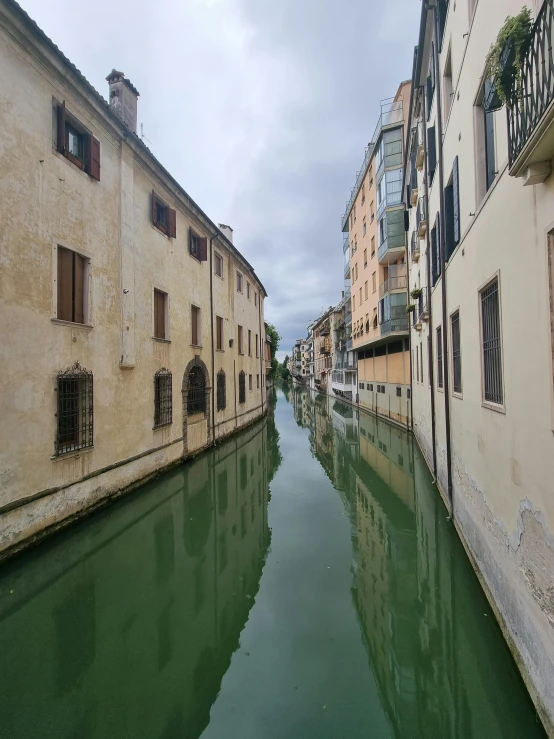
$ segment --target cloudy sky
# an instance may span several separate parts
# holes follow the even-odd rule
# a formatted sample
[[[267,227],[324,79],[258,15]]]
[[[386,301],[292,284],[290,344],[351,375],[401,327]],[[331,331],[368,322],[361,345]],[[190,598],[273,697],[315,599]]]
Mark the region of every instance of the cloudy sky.
[[[233,226],[236,245],[252,264],[267,289],[266,319],[276,325],[282,336],[280,359],[306,331],[307,323],[342,296],[342,239],[340,219],[380,111],[379,100],[394,95],[400,81],[410,77],[413,51],[417,38],[421,0],[156,0],[95,0],[95,4],[54,0],[19,0],[21,5],[106,99],[106,76],[113,67],[123,71],[140,92],[139,117],[147,143],[157,157],[213,220]]]

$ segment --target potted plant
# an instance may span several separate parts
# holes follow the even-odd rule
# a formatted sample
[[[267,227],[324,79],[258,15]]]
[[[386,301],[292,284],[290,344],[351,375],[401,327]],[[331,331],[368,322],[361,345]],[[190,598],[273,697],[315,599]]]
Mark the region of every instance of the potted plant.
[[[405,309],[407,314],[414,312],[416,307],[415,304],[408,304]]]
[[[410,294],[412,298],[417,299],[422,295],[422,289],[420,288],[415,288],[411,290]]]
[[[484,103],[485,108],[490,111],[498,108],[505,104],[509,107],[511,100],[521,101],[522,97],[522,79],[521,70],[524,56],[531,42],[533,23],[530,10],[525,5],[516,16],[508,16],[487,56],[485,66],[487,78],[491,79],[494,84],[487,87]]]

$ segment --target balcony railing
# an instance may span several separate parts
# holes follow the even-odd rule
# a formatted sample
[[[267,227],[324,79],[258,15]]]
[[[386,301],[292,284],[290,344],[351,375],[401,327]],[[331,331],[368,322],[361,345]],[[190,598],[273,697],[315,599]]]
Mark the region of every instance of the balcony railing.
[[[554,98],[554,59],[552,50],[554,39],[554,0],[545,0],[534,24],[530,45],[523,59],[521,70],[521,99],[515,89],[507,111],[509,144],[509,163],[511,168],[533,135]]]
[[[389,267],[389,276],[379,287],[379,297],[382,298],[387,293],[396,290],[407,289],[407,280],[405,268],[400,269],[396,272],[393,267]]]
[[[411,256],[413,261],[416,262],[419,260],[420,254],[420,240],[418,234],[413,230],[411,238]]]
[[[418,298],[416,303],[415,320],[415,326],[421,326],[422,322],[428,320],[429,312],[429,292],[428,287],[423,287],[422,292]]]
[[[383,322],[381,325],[380,331],[381,335],[384,335],[395,332],[407,332],[409,328],[409,320],[406,316],[405,318],[393,318]]]
[[[398,243],[396,242],[400,241],[399,237],[393,235],[391,238],[387,238],[379,245],[378,252],[378,261],[381,262],[387,254],[388,251],[397,250],[399,249],[403,251],[405,248],[405,243]],[[396,251],[392,256],[394,258],[400,254]],[[405,242],[404,233],[401,238],[403,238]]]
[[[426,203],[425,196],[421,196],[418,201],[417,214],[417,220],[418,232],[419,236],[424,237],[426,233],[427,225]]]

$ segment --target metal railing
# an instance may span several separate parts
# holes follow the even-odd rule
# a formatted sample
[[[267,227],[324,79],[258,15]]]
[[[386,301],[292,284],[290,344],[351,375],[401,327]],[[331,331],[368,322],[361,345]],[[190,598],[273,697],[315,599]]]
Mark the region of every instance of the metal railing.
[[[554,99],[554,59],[553,55],[554,29],[554,0],[544,0],[533,27],[531,43],[523,59],[521,70],[521,88],[512,90],[512,98],[507,109],[509,146],[509,163],[511,167],[531,137],[550,104]],[[511,54],[508,54],[507,63],[511,63]]]
[[[411,241],[411,251],[412,259],[415,255],[415,253],[420,251],[420,247],[419,238],[415,230],[412,232]]]
[[[428,305],[429,296],[428,287],[423,287],[420,295],[417,300],[416,309],[417,316],[416,319],[416,323],[420,323],[428,314],[429,309]]]
[[[409,320],[406,316],[405,318],[392,318],[386,321],[381,324],[380,331],[381,335],[385,335],[394,332],[403,332],[408,331],[409,327]]]
[[[343,232],[347,223],[349,214],[366,171],[371,156],[375,145],[371,143],[365,148],[364,157],[361,169],[357,172],[355,184],[352,189],[350,197],[347,203],[345,211],[342,216],[341,222]]]

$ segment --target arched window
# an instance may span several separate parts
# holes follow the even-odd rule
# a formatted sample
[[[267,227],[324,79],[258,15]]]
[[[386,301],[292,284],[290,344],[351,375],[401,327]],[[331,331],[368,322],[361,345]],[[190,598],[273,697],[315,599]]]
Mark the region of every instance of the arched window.
[[[57,456],[66,453],[93,446],[93,375],[76,362],[72,367],[57,375],[57,422],[56,447],[55,452]]]
[[[239,403],[241,404],[245,403],[245,379],[246,377],[244,371],[239,372]]]
[[[224,370],[219,370],[217,377],[217,409],[218,411],[222,410],[226,408],[226,378]]]
[[[154,428],[172,424],[172,374],[169,370],[162,368],[155,373],[154,380]]]
[[[188,379],[187,398],[187,411],[188,415],[192,415],[206,412],[206,383],[203,370],[200,367],[196,366],[191,368]]]

